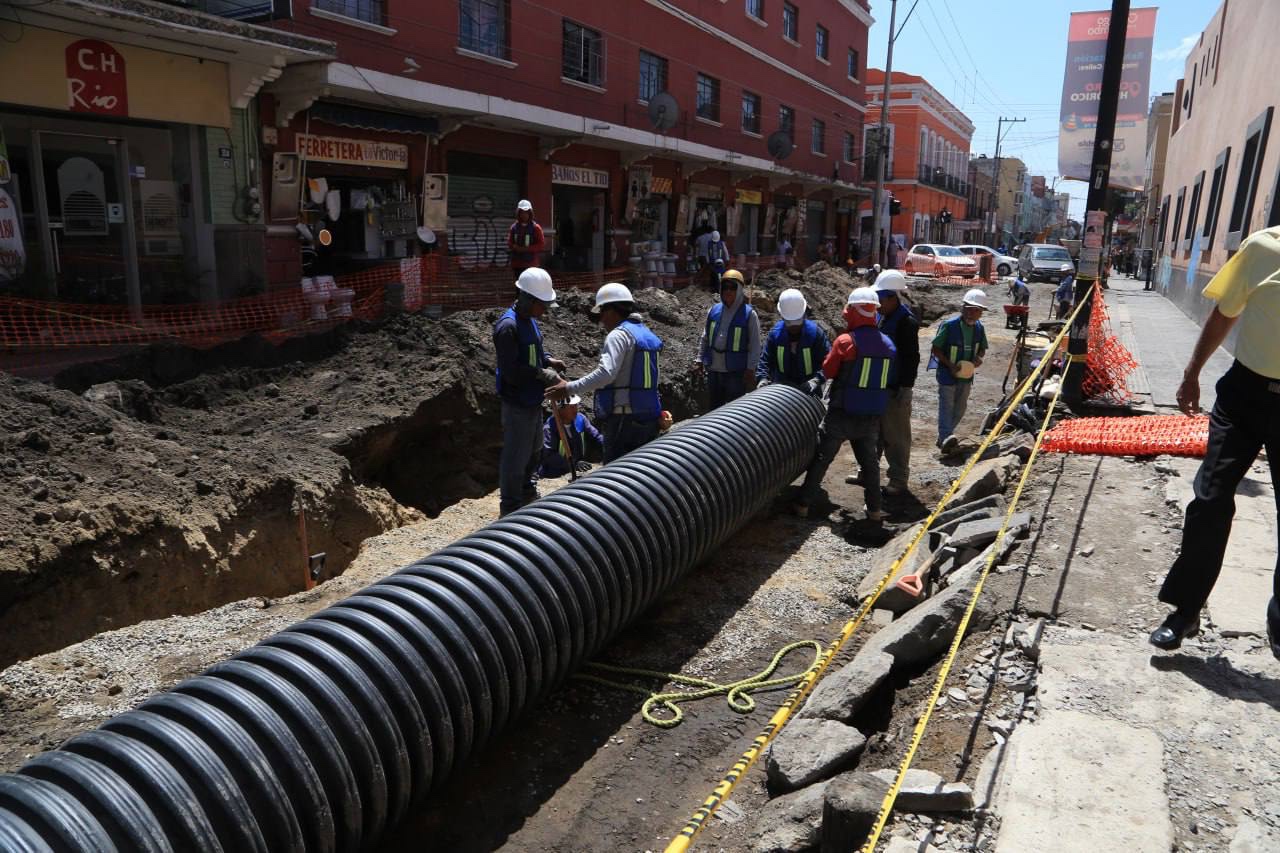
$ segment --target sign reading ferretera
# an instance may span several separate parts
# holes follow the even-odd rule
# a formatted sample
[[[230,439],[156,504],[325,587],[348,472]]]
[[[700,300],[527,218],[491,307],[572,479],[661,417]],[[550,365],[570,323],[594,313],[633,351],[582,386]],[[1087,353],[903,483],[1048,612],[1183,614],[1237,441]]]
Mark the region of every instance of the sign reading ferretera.
[[[1089,181],[1107,41],[1110,24],[1110,11],[1071,13],[1067,56],[1061,105],[1058,173],[1067,178]],[[1131,11],[1128,19],[1109,184],[1117,188],[1142,189],[1145,182],[1147,119],[1152,51],[1157,8],[1139,8]]]

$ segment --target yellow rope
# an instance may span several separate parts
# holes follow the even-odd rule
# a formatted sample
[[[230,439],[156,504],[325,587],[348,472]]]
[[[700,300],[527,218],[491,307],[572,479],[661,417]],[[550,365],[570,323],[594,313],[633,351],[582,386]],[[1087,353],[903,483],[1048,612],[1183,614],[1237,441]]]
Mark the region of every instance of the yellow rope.
[[[780,732],[825,672],[831,662],[866,619],[886,587],[923,538],[936,518],[959,489],[960,485],[980,459],[987,448],[1003,430],[1014,410],[1052,360],[1046,356],[1016,389],[1004,411],[899,558],[895,561],[852,619],[829,644],[817,666],[806,673],[799,686],[789,695],[767,725],[724,776],[682,829],[668,844],[664,853],[684,853],[692,847],[693,841],[722,802],[727,799],[739,781],[757,761],[765,748]],[[1086,297],[1075,309],[1049,348],[1050,353],[1056,352],[1086,301]]]
[[[652,725],[662,728],[671,728],[680,724],[684,714],[679,704],[725,694],[730,707],[736,712],[745,714],[754,711],[756,704],[750,693],[754,691],[771,689],[795,684],[817,665],[823,650],[821,643],[816,640],[804,640],[791,643],[781,648],[774,656],[770,664],[758,673],[738,681],[722,684],[710,680],[680,674],[594,663],[585,664],[587,669],[607,673],[657,680],[663,683],[674,683],[703,689],[692,691],[681,690],[657,692],[636,684],[612,680],[587,673],[576,673],[572,678],[647,696],[641,711],[643,718]],[[790,652],[806,647],[814,650],[814,660],[806,670],[786,676],[770,678]],[[660,706],[668,716],[658,717],[653,711]]]

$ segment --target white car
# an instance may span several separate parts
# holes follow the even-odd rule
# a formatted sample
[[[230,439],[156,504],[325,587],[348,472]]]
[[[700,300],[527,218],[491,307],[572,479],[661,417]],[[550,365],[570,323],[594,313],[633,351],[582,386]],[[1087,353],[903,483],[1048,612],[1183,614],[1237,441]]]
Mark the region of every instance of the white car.
[[[1008,276],[1014,274],[1018,267],[1018,258],[1002,254],[989,247],[980,245],[962,245],[957,247],[961,253],[974,256],[977,261],[982,255],[993,256],[993,267],[998,276]]]

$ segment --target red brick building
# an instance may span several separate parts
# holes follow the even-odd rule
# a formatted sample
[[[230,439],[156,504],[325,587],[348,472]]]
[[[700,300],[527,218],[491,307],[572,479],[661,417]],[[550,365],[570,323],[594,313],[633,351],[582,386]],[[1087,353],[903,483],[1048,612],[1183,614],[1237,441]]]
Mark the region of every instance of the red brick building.
[[[922,77],[895,71],[891,79],[888,130],[890,151],[886,187],[901,204],[900,212],[892,216],[890,232],[904,249],[916,242],[949,243],[963,238],[957,224],[967,219],[969,146],[975,125]],[[868,129],[879,123],[884,81],[883,69],[867,69]],[[870,207],[868,203],[863,212],[865,231],[869,231]]]
[[[424,206],[445,250],[467,268],[505,268],[505,240],[517,199],[529,198],[549,240],[545,264],[554,269],[597,270],[624,264],[647,243],[682,254],[698,228],[718,227],[734,253],[773,255],[784,237],[811,260],[827,240],[843,252],[857,225],[853,212],[867,196],[860,167],[865,107],[863,62],[871,16],[864,0],[648,0],[626,3],[502,0],[307,0],[293,5],[293,17],[274,26],[337,43],[337,60],[287,68],[260,97],[270,279],[283,285],[298,280],[297,197],[304,221],[338,215],[333,255],[347,269],[416,252],[409,225],[424,193],[439,197]],[[655,122],[652,107],[663,92],[676,102]],[[770,147],[770,138],[780,130],[794,146]]]

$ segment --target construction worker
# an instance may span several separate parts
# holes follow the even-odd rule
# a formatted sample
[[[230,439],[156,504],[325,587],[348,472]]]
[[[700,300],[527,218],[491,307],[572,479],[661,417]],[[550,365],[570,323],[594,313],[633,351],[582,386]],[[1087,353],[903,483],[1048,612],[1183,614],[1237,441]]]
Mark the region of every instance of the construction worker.
[[[831,347],[826,334],[813,320],[805,318],[808,303],[800,290],[792,288],[785,290],[780,294],[777,305],[781,318],[770,332],[761,351],[756,372],[757,381],[761,384],[785,384],[803,390],[811,390],[811,386],[821,382],[821,365]]]
[[[937,445],[946,453],[951,452],[959,442],[954,435],[955,429],[964,416],[975,370],[980,366],[989,347],[981,319],[986,307],[986,296],[982,290],[975,288],[967,291],[963,299],[961,314],[942,323],[932,342],[932,356],[928,369],[937,369],[939,405]]]
[[[868,520],[879,523],[887,516],[881,509],[881,493],[876,452],[881,418],[887,406],[896,358],[896,349],[892,341],[876,327],[879,298],[871,287],[859,287],[850,294],[843,314],[848,330],[836,338],[822,366],[823,375],[832,381],[827,411],[819,430],[818,448],[806,474],[795,511],[801,517],[807,516],[827,470],[845,441],[849,442],[862,472]]]
[[[521,199],[517,205],[516,220],[509,229],[507,246],[511,265],[514,272],[518,273],[528,268],[538,266],[540,261],[540,254],[545,250],[545,237],[542,227],[534,220],[532,204],[528,199]]]
[[[1063,275],[1055,292],[1056,318],[1065,320],[1070,315],[1073,304],[1075,282],[1072,265],[1063,263],[1060,268]]]
[[[1199,375],[1206,362],[1238,324],[1233,364],[1216,385],[1217,397],[1210,417],[1207,450],[1194,482],[1194,498],[1186,509],[1180,552],[1160,589],[1159,600],[1176,608],[1150,637],[1151,644],[1166,650],[1179,648],[1183,639],[1199,632],[1200,614],[1220,574],[1235,512],[1235,492],[1265,445],[1273,483],[1277,482],[1277,452],[1280,447],[1280,337],[1277,333],[1277,319],[1280,315],[1280,226],[1251,234],[1208,284],[1202,294],[1216,303],[1200,334],[1176,394],[1179,409],[1189,415],[1199,412],[1200,394]],[[1268,640],[1273,655],[1280,659],[1280,563],[1278,559],[1266,616]]]
[[[555,406],[552,415],[547,418],[543,428],[542,459],[538,474],[542,478],[551,478],[564,476],[572,470],[583,472],[590,470],[590,463],[586,461],[587,440],[600,447],[604,444],[602,436],[586,417],[579,412],[581,397],[574,395],[564,402]]]
[[[558,381],[557,372],[564,370],[565,363],[546,354],[537,321],[554,302],[556,297],[550,274],[541,268],[531,267],[520,274],[516,283],[518,292],[515,304],[501,315],[494,328],[493,336],[497,359],[496,384],[501,403],[503,443],[500,459],[500,515],[505,515],[537,498],[535,475],[540,455],[544,388]]]
[[[603,459],[606,464],[643,445],[658,435],[662,408],[659,393],[659,354],[664,344],[644,323],[642,316],[636,312],[630,289],[619,283],[607,283],[598,290],[592,312],[598,316],[607,333],[598,366],[589,374],[571,382],[560,381],[546,390],[545,395],[550,400],[561,400],[588,392],[595,391],[595,410],[604,445]]]
[[[720,300],[709,309],[699,346],[700,358],[694,366],[695,372],[706,372],[711,410],[746,394],[749,382],[753,387],[761,349],[759,320],[754,308],[747,302],[743,277],[739,270],[727,270],[720,280]]]
[[[879,275],[874,287],[880,302],[880,331],[893,342],[896,350],[896,368],[889,384],[889,398],[881,423],[879,448],[888,461],[888,485],[883,489],[886,494],[895,495],[907,493],[912,438],[911,423],[914,386],[920,362],[919,335],[920,323],[903,297],[907,290],[907,280],[899,270],[886,270]]]

